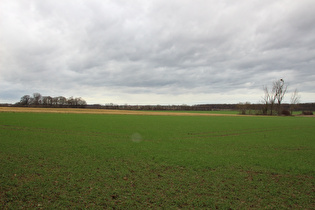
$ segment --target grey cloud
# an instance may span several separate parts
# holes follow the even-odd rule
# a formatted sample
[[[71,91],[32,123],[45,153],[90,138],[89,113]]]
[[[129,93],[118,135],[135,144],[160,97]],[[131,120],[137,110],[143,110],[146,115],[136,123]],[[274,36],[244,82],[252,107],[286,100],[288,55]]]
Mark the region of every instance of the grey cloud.
[[[92,90],[118,91],[117,94],[146,94],[173,95],[221,93],[258,89],[282,76],[292,85],[298,86],[301,92],[313,92],[315,45],[315,27],[312,23],[315,17],[311,9],[315,6],[314,1],[241,1],[236,4],[234,1],[138,1],[134,2],[116,1],[68,1],[64,2],[46,1],[33,1],[25,2],[4,0],[2,4],[6,12],[0,14],[0,27],[1,77],[9,84],[16,87],[21,86],[30,91],[34,89],[56,92],[63,91],[74,93],[81,87]],[[0,98],[8,97],[4,93]],[[18,91],[12,87],[12,91]]]

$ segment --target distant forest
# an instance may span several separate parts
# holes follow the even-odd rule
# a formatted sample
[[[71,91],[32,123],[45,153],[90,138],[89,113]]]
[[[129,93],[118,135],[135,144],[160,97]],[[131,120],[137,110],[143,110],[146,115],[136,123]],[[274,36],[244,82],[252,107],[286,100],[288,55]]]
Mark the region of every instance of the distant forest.
[[[76,98],[72,97],[67,98],[63,96],[54,97],[48,96],[43,96],[39,93],[33,93],[32,97],[29,95],[25,95],[21,97],[20,101],[15,104],[17,106],[35,106],[54,107],[85,107],[87,104],[85,100],[83,98],[79,97]]]

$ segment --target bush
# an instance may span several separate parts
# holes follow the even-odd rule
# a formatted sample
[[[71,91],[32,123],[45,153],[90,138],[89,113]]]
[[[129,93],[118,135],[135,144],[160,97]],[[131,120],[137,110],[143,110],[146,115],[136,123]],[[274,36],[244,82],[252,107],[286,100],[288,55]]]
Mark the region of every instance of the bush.
[[[313,115],[313,112],[311,111],[303,111],[302,114],[305,115]]]
[[[284,110],[280,113],[285,116],[290,116],[291,115],[290,111],[286,110]]]

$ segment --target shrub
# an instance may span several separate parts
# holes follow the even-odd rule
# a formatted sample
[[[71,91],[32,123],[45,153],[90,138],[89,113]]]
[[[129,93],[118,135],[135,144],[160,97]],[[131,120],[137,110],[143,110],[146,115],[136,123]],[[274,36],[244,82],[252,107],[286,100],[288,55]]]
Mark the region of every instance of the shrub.
[[[285,116],[290,116],[291,115],[290,111],[286,110],[284,110],[280,113]]]
[[[302,114],[305,115],[313,115],[313,112],[311,111],[303,111]]]

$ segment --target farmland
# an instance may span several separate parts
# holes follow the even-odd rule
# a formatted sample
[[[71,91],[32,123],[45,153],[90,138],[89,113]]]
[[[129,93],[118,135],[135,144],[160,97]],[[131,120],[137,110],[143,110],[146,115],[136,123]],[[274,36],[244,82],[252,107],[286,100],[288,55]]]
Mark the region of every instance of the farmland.
[[[127,112],[119,113],[112,111],[100,113],[96,110],[86,113],[78,109],[72,111],[62,110],[57,111],[44,109],[28,112],[22,110],[1,110],[0,115],[0,150],[1,166],[0,205],[6,209],[27,208],[134,208],[142,209],[151,208],[237,208],[293,208],[314,209],[315,139],[315,117],[276,117],[224,115],[216,115],[197,113]]]

